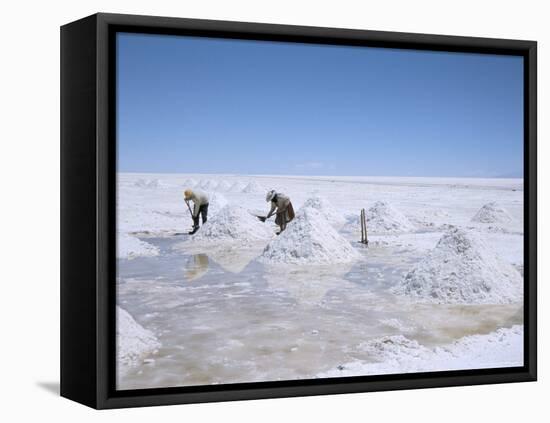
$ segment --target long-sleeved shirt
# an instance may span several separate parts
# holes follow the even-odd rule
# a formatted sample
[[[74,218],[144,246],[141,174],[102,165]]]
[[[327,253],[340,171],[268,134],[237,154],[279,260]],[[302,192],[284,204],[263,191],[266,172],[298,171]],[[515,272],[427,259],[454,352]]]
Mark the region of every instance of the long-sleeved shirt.
[[[209,203],[209,198],[207,194],[203,191],[198,189],[195,189],[190,197],[190,200],[192,200],[194,204],[193,213],[193,217],[197,217],[199,213],[200,207]]]
[[[278,213],[279,212],[283,211],[288,207],[290,200],[290,198],[286,195],[282,193],[277,193],[276,196],[276,201],[271,201],[271,209],[269,213],[268,212],[268,216],[271,216],[274,212],[276,208]]]

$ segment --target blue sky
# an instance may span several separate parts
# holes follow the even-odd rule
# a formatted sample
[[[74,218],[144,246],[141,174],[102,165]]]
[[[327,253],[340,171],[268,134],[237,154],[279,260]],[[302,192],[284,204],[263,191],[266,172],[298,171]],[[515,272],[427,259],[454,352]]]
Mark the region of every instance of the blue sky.
[[[157,35],[119,34],[117,42],[117,113],[118,171],[129,172],[348,175],[496,177],[523,175],[523,62],[521,57],[252,41]]]

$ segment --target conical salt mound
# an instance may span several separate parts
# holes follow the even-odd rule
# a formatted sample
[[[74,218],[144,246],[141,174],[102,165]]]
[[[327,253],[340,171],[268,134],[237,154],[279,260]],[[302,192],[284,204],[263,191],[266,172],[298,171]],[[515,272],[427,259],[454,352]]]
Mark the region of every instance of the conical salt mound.
[[[250,243],[256,241],[268,239],[273,235],[273,231],[269,224],[262,223],[256,217],[251,215],[247,210],[239,206],[227,205],[220,210],[215,216],[208,220],[192,238],[195,241],[212,241],[216,242],[223,241],[236,241],[244,243]]]
[[[341,213],[337,212],[331,203],[325,198],[321,196],[317,196],[309,198],[305,201],[301,209],[312,208],[316,210],[333,226],[338,227],[344,224],[345,220]]]
[[[242,191],[245,186],[246,185],[241,182],[237,181],[233,183],[228,190],[228,191],[233,192],[242,192]]]
[[[142,188],[158,188],[160,185],[160,181],[157,179],[150,179],[152,180],[144,179],[138,179],[138,180],[134,182],[134,186]]]
[[[212,217],[222,210],[228,203],[228,201],[225,196],[219,193],[213,192],[215,193],[208,193],[209,200],[209,204],[208,217]]]
[[[366,215],[367,231],[370,233],[395,233],[413,231],[415,226],[408,220],[408,218],[390,204],[384,201],[378,201],[367,211]]]
[[[205,190],[216,190],[217,186],[217,182],[213,180],[207,180],[202,187]]]
[[[206,190],[210,188],[212,184],[212,180],[202,179],[196,184],[196,188]]]
[[[323,265],[337,263],[347,263],[359,258],[359,255],[346,239],[339,235],[336,231],[316,209],[307,208],[300,211],[294,221],[288,224],[287,229],[280,235],[268,244],[260,257],[260,261],[267,263],[278,263],[312,265]]]
[[[227,182],[223,180],[221,181],[220,181],[216,188],[217,191],[225,191],[229,190],[230,186],[231,185]]]
[[[194,187],[197,183],[198,182],[191,178],[184,180],[183,186],[186,188],[190,188]]]
[[[264,193],[268,190],[265,189],[255,181],[252,181],[246,185],[242,190],[241,192],[244,193]]]
[[[500,206],[496,202],[492,202],[484,205],[472,218],[472,222],[482,223],[497,224],[504,224],[512,222],[513,220],[506,210]]]
[[[140,363],[142,359],[158,350],[161,345],[153,333],[145,329],[137,323],[127,311],[118,306],[116,308],[116,317],[117,323],[116,327],[117,333],[116,342],[117,361],[123,368],[118,370],[123,373],[130,366],[134,366]]]
[[[435,248],[406,275],[399,286],[395,289],[395,293],[408,295],[424,301],[439,303],[484,304],[500,304],[521,301],[523,280],[521,275],[513,266],[499,258],[475,233],[453,228],[441,238]]]

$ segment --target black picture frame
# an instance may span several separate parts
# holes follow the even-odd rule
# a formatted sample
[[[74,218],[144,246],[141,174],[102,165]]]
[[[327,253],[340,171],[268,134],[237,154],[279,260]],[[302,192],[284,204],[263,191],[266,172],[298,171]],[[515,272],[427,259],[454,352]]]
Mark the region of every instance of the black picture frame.
[[[345,393],[514,382],[535,381],[537,376],[537,159],[537,43],[526,41],[327,28],[110,14],[98,13],[61,27],[61,393],[65,397],[97,409]],[[459,52],[471,52],[522,56],[524,60],[524,317],[525,332],[523,367],[304,380],[115,391],[115,371],[115,198],[116,145],[115,116],[115,35],[118,31],[158,34],[171,34],[261,40]]]

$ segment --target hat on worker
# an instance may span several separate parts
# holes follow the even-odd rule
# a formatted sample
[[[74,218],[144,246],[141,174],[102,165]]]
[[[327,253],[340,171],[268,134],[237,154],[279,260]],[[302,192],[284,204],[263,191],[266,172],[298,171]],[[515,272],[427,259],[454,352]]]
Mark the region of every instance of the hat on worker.
[[[275,196],[276,193],[275,190],[271,190],[267,192],[266,197],[266,202],[268,202],[272,200]]]
[[[186,189],[184,192],[184,198],[187,200],[189,200],[193,194],[193,191],[190,189]]]

